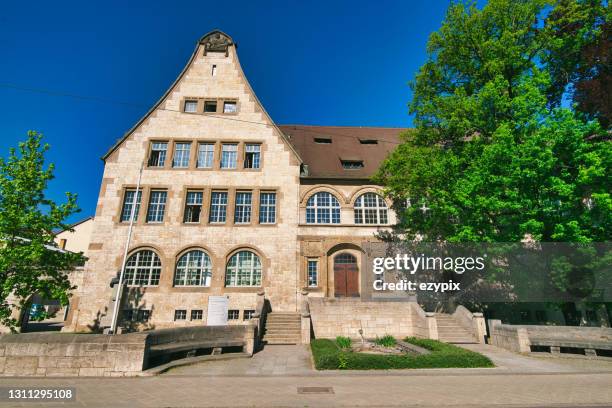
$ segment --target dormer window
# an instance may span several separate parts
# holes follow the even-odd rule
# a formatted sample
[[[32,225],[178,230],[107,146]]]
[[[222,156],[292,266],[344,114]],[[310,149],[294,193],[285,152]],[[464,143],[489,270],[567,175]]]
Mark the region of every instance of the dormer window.
[[[224,103],[223,112],[226,113],[236,113],[237,111],[237,105],[235,101],[225,101]]]
[[[343,169],[348,170],[354,170],[361,169],[365,166],[363,160],[341,160],[341,162]]]
[[[184,106],[184,112],[189,113],[196,113],[197,111],[197,100],[186,100]]]
[[[216,113],[217,111],[217,102],[215,101],[205,101],[204,106],[204,112],[207,113]]]
[[[330,144],[332,143],[332,139],[331,138],[321,137],[315,137],[314,140],[315,143],[320,144]]]
[[[359,139],[360,143],[360,144],[365,145],[376,145],[378,144],[378,140],[374,139]]]

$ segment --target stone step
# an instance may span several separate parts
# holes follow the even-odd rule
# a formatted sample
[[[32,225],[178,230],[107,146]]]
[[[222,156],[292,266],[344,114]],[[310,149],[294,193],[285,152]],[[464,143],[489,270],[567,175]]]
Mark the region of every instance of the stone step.
[[[456,344],[461,343],[472,344],[477,342],[472,337],[464,336],[451,337],[445,336],[444,336],[439,336],[439,341],[441,341],[447,343]]]
[[[302,341],[300,337],[292,336],[266,336],[268,335],[264,336],[263,341],[267,343],[268,344],[298,344]]]
[[[301,321],[300,317],[295,318],[289,317],[272,317],[268,316],[266,319],[266,321],[280,322],[299,322]]]
[[[294,333],[296,334],[301,333],[301,328],[280,328],[270,327],[266,327],[266,333]]]

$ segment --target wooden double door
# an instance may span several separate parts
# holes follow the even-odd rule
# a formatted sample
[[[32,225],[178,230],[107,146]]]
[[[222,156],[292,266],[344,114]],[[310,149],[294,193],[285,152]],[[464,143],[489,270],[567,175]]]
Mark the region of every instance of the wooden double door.
[[[356,258],[352,255],[348,253],[341,253],[334,258],[334,290],[335,297],[359,297],[359,272]]]

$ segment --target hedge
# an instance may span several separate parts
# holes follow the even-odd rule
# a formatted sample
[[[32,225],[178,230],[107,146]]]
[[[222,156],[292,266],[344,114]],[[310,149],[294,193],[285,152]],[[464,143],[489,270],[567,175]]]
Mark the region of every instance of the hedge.
[[[452,345],[433,340],[412,338],[406,338],[404,341],[432,350],[431,354],[417,355],[412,354],[396,355],[386,355],[354,352],[342,351],[333,340],[323,339],[316,339],[311,342],[311,348],[316,368],[320,370],[331,369],[354,369],[359,370],[382,369],[434,368],[459,368],[490,367],[494,366],[490,359],[480,354]]]

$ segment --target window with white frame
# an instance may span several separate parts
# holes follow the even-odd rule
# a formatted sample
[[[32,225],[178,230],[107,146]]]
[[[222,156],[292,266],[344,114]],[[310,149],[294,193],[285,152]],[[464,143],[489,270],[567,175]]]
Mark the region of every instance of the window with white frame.
[[[221,165],[219,166],[223,169],[235,169],[237,166],[237,150],[238,144],[223,144],[222,147]]]
[[[255,310],[251,309],[247,309],[243,311],[243,320],[248,320],[252,319],[253,316],[255,312]]]
[[[260,167],[260,154],[261,146],[258,144],[246,144],[245,149],[244,168],[259,169]]]
[[[383,198],[383,197],[375,193],[370,192],[360,195],[355,202],[354,209],[355,224],[373,224],[380,225],[388,223],[388,212],[386,203]]]
[[[203,201],[203,191],[188,191],[186,195],[184,218],[184,223],[196,223],[200,222],[200,218],[202,209]]]
[[[198,146],[198,151],[197,168],[213,168],[214,152],[214,143],[200,143]]]
[[[133,206],[134,208],[134,199],[136,199],[134,213],[134,221],[137,221],[141,203],[142,194],[142,190],[139,190],[136,196],[136,189],[129,189],[125,191],[120,221],[123,222],[129,222],[131,217]]]
[[[175,310],[174,316],[174,320],[177,321],[182,320],[186,320],[187,312],[186,310],[182,309],[178,310]]]
[[[252,193],[250,192],[236,192],[235,208],[234,217],[234,222],[238,224],[243,223],[250,223],[251,219]]]
[[[340,223],[340,205],[338,200],[331,193],[325,192],[320,192],[313,195],[308,199],[306,209],[306,222],[310,224],[336,224]]]
[[[175,144],[175,148],[173,162],[173,167],[178,168],[186,168],[189,166],[190,158],[190,154],[191,142],[180,142]]]
[[[225,101],[224,104],[224,108],[223,112],[226,113],[236,113],[237,111],[237,103],[234,101]]]
[[[180,257],[176,265],[174,281],[174,286],[202,286],[206,287],[210,286],[212,273],[212,264],[209,256],[204,251],[198,250],[193,250],[186,253]]]
[[[217,102],[215,101],[205,101],[204,106],[204,112],[207,113],[216,113],[217,109]]]
[[[186,100],[184,106],[184,111],[187,113],[196,113],[197,111],[197,100]]]
[[[148,208],[147,215],[147,223],[159,223],[163,222],[166,203],[167,193],[166,191],[153,190],[151,191]]]
[[[239,318],[239,310],[235,309],[229,309],[228,312],[228,320],[238,320]]]
[[[309,287],[317,287],[318,285],[318,261],[315,259],[308,259],[307,264],[308,286]]]
[[[276,192],[260,192],[259,215],[259,224],[274,224],[276,221]]]
[[[189,320],[202,320],[203,318],[203,310],[199,309],[193,309],[195,310],[191,310],[191,319]]]
[[[148,165],[151,167],[164,167],[167,151],[168,142],[152,142],[151,147],[149,161]]]
[[[210,207],[209,222],[214,223],[224,223],[226,220],[227,210],[228,192],[223,192],[216,191],[211,193],[211,202]]]
[[[261,280],[262,270],[260,258],[253,252],[244,250],[236,253],[229,259],[226,269],[226,278],[225,282],[227,287],[240,286],[261,286]]]
[[[161,271],[161,261],[157,254],[151,250],[140,250],[129,257],[125,266],[125,281],[127,286],[157,286],[159,283]]]

